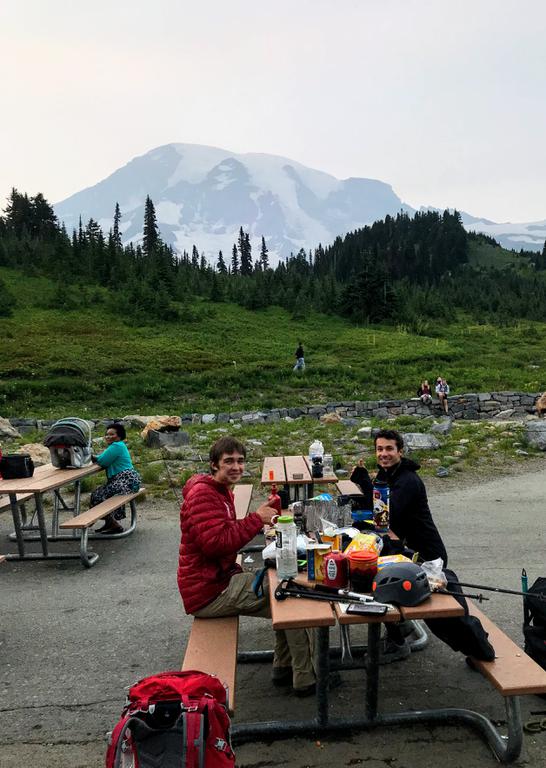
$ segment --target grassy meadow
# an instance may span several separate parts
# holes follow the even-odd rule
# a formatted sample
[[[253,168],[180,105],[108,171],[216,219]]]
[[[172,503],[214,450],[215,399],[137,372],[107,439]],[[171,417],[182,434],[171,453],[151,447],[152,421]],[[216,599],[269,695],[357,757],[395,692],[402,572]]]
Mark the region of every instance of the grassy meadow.
[[[0,360],[0,416],[61,417],[69,414],[83,416],[122,416],[129,413],[160,413],[214,412],[277,407],[351,399],[370,399],[413,396],[422,377],[447,376],[453,393],[513,389],[534,392],[545,389],[546,369],[545,324],[524,322],[500,328],[482,324],[458,314],[449,325],[435,325],[425,321],[418,335],[402,325],[357,327],[339,318],[312,313],[304,320],[294,320],[285,310],[274,307],[256,313],[228,303],[194,302],[188,322],[135,325],[130,317],[123,318],[110,312],[107,291],[94,290],[94,300],[88,307],[69,311],[49,308],[54,296],[54,284],[43,278],[32,278],[2,267],[0,275],[18,301],[13,317],[3,318]],[[299,338],[305,344],[307,369],[302,376],[292,373],[293,354]]]

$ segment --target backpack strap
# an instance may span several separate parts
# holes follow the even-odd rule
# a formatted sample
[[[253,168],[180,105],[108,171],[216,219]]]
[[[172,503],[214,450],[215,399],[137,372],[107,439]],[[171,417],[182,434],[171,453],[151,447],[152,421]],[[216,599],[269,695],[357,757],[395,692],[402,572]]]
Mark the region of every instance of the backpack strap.
[[[128,748],[132,748],[132,740],[131,736],[125,737],[126,732],[129,728],[129,724],[132,718],[132,713],[128,713],[118,721],[113,730],[109,735],[108,746],[106,755],[105,768],[119,768],[121,760],[121,755],[123,751]],[[133,752],[133,764],[134,768],[138,768],[138,756]]]

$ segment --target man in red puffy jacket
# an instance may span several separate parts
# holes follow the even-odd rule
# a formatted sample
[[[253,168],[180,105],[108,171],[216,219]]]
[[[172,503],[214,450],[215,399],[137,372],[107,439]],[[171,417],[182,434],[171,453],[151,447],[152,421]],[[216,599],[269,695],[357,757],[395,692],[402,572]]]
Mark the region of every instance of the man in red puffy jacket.
[[[241,520],[237,521],[232,486],[242,478],[246,456],[246,447],[233,437],[225,436],[215,442],[209,452],[211,475],[192,475],[183,488],[184,500],[181,509],[181,539],[178,572],[178,584],[186,612],[201,618],[241,615],[270,617],[269,596],[266,589],[261,597],[257,597],[252,587],[254,573],[244,573],[236,561],[238,551],[253,539],[271,520],[276,511],[264,504]],[[276,631],[272,680],[275,685],[293,685],[294,693],[299,696],[311,695],[315,689],[315,675],[312,662],[313,635],[311,629]]]

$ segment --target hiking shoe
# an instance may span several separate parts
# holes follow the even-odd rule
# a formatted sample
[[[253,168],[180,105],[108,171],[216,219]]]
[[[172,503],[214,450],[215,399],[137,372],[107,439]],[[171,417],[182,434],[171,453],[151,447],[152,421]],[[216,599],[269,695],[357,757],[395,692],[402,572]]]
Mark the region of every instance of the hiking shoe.
[[[380,649],[379,660],[379,664],[383,665],[407,659],[411,653],[411,649],[408,643],[405,640],[402,644],[398,644],[388,639],[386,639]]]
[[[288,686],[292,685],[293,674],[292,667],[282,667],[273,667],[271,677],[272,682],[274,686],[281,687]]]
[[[293,691],[296,697],[302,698],[310,696],[316,694],[316,682],[302,688],[294,688]],[[332,690],[340,686],[342,682],[340,674],[337,672],[333,672],[329,674],[328,685],[328,689]]]

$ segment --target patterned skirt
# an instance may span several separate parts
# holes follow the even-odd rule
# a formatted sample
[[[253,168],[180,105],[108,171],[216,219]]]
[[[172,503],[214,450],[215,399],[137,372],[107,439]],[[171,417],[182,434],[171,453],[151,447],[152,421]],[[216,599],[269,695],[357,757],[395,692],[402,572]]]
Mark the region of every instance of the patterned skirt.
[[[141,482],[141,478],[139,474],[135,469],[122,471],[111,478],[105,484],[98,487],[92,492],[90,502],[90,507],[93,507],[113,496],[118,495],[123,495],[135,492],[140,488]],[[126,517],[125,507],[123,507],[113,512],[114,519],[119,520]]]

